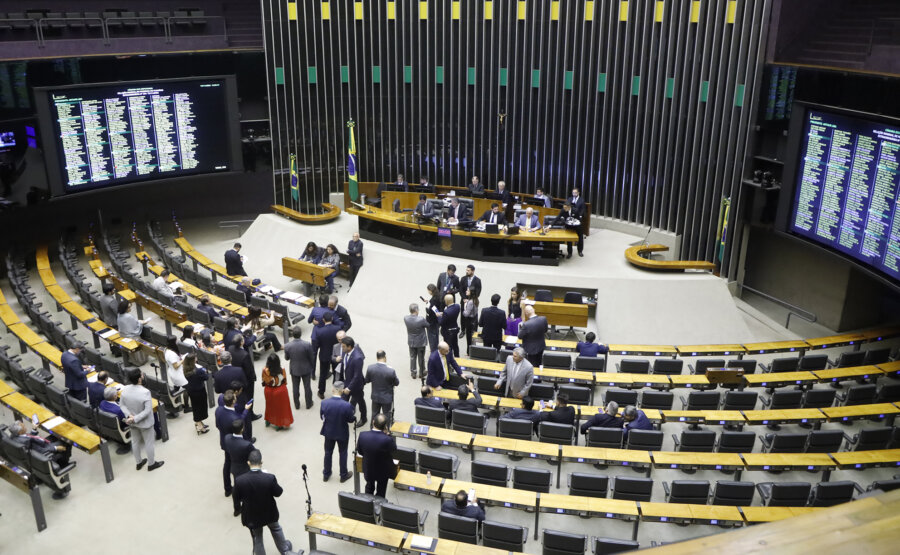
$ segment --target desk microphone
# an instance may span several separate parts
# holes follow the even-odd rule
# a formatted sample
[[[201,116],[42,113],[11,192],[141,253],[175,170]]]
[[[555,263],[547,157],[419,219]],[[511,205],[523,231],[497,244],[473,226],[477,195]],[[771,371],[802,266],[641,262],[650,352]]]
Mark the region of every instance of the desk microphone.
[[[301,469],[302,467],[303,475],[305,478],[307,475],[307,466],[306,464],[302,464]]]

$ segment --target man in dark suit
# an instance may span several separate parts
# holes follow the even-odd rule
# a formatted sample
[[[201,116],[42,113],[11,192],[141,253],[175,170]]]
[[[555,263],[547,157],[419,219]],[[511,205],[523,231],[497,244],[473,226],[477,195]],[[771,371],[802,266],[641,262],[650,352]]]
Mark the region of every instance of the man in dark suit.
[[[230,317],[226,319],[225,327],[225,331],[223,335],[223,340],[222,342],[226,349],[230,348],[234,343],[236,336],[242,335],[240,330],[238,328],[238,320],[234,317]]]
[[[581,220],[584,215],[586,206],[583,198],[580,194],[580,188],[573,188],[572,193],[568,200],[572,208],[572,213],[574,218]]]
[[[500,226],[503,226],[507,224],[506,218],[504,214],[500,209],[500,205],[497,203],[491,203],[491,209],[484,212],[478,221],[483,221],[487,223],[496,224]]]
[[[318,327],[320,327],[324,325],[323,315],[330,312],[334,317],[333,310],[329,306],[330,296],[326,294],[323,294],[318,297],[317,304],[311,311],[306,322]]]
[[[452,197],[451,203],[447,218],[450,223],[459,222],[469,220],[469,214],[466,205],[460,203],[456,197]]]
[[[497,184],[496,194],[500,196],[501,203],[505,206],[511,202],[511,196],[508,190],[504,181],[499,181]]]
[[[340,482],[344,482],[353,476],[347,467],[347,454],[349,438],[349,431],[348,424],[355,421],[354,407],[340,396],[344,390],[344,383],[338,381],[333,384],[332,397],[323,401],[320,406],[320,417],[323,422],[320,434],[325,437],[324,452],[323,481],[328,481],[332,473],[332,460],[335,443],[338,447],[339,457]]]
[[[117,327],[118,309],[119,300],[115,290],[115,286],[111,283],[105,282],[102,288],[103,295],[100,300],[101,310],[101,316],[104,323],[109,326],[115,328]]]
[[[197,306],[198,309],[205,312],[209,315],[209,324],[212,324],[214,322],[214,318],[222,316],[216,308],[210,304],[210,300],[207,294],[200,297],[200,302]]]
[[[537,422],[540,418],[540,411],[534,409],[534,401],[530,396],[526,396],[521,399],[521,407],[515,408],[512,409],[502,416],[501,419],[512,419],[527,420],[533,423]]]
[[[506,315],[504,311],[498,307],[501,297],[498,293],[491,296],[491,306],[482,309],[479,318],[478,324],[482,329],[481,336],[485,346],[493,347],[499,351],[503,345],[503,337],[506,326]]]
[[[16,421],[11,424],[10,429],[12,436],[11,440],[15,445],[23,447],[27,450],[34,451],[50,457],[52,461],[61,466],[68,466],[71,453],[71,445],[43,438],[34,431],[29,431],[24,422],[20,421]],[[53,498],[58,500],[66,497],[71,489],[67,486],[63,491],[55,491],[52,495]]]
[[[623,436],[627,438],[627,436],[630,430],[652,430],[653,428],[652,422],[648,419],[645,413],[632,405],[627,405],[623,412],[624,430]]]
[[[430,284],[426,287],[430,298],[427,300],[423,297],[419,297],[425,303],[425,316],[427,327],[426,331],[429,345],[429,352],[432,353],[436,351],[439,340],[439,319],[437,315],[443,308],[441,297],[438,288],[435,284]]]
[[[97,373],[95,381],[89,381],[88,386],[88,398],[91,408],[97,408],[104,398],[104,394],[108,380],[108,373],[102,369],[101,371]]]
[[[90,371],[89,367],[83,365],[79,357],[84,348],[84,343],[77,341],[67,350],[61,354],[61,363],[62,369],[65,375],[65,386],[68,390],[68,395],[79,400],[84,401],[88,400],[87,393],[88,385],[87,376]]]
[[[247,400],[255,398],[255,386],[257,377],[253,363],[252,356],[244,347],[244,337],[241,333],[234,337],[233,342],[228,349],[232,356],[233,365],[242,369],[247,384],[243,392],[243,398]],[[251,419],[255,421],[262,417],[260,414],[254,414],[251,408]]]
[[[591,416],[591,418],[581,425],[580,430],[582,434],[586,434],[590,428],[595,427],[621,428],[625,421],[621,418],[617,417],[618,409],[618,404],[614,401],[609,401],[604,409],[598,409],[598,413]]]
[[[226,251],[225,255],[224,255],[226,267],[226,273],[231,276],[247,276],[243,266],[243,257],[238,253],[241,249],[241,243],[234,243],[233,249]]]
[[[460,305],[455,303],[453,295],[447,294],[444,298],[444,310],[438,314],[441,336],[444,340],[451,348],[454,356],[459,356],[458,334],[460,329],[458,319],[461,313],[461,309]]]
[[[477,498],[469,499],[468,494],[465,490],[460,490],[453,499],[449,499],[444,501],[441,507],[441,512],[449,514],[471,518],[481,521],[485,520],[485,510],[477,504]]]
[[[307,410],[313,406],[313,399],[311,383],[311,376],[316,368],[315,351],[310,343],[301,339],[302,333],[300,326],[294,326],[291,331],[293,340],[287,343],[284,348],[285,358],[289,363],[289,369],[292,377],[293,399],[295,409],[300,410],[300,385],[302,381],[305,394],[305,405]]]
[[[346,335],[342,340],[342,365],[345,381],[344,395],[349,395],[349,401],[354,408],[359,407],[360,416],[355,425],[356,428],[362,427],[367,421],[367,407],[364,395],[365,378],[364,371],[364,356],[356,346],[354,340]]]
[[[452,420],[452,415],[453,411],[458,410],[469,412],[479,413],[482,401],[480,394],[475,388],[472,378],[468,377],[468,384],[460,385],[457,390],[458,394],[458,399],[449,401],[448,406],[448,411]],[[472,395],[471,399],[469,396],[470,392]]]
[[[460,279],[460,286],[459,290],[461,295],[464,299],[471,297],[480,297],[482,289],[482,283],[479,277],[475,276],[475,266],[470,264],[466,269],[466,275]]]
[[[400,190],[404,192],[409,192],[409,185],[405,178],[403,174],[398,174],[396,181],[392,185],[395,189]]]
[[[347,252],[349,259],[350,275],[348,289],[351,288],[363,263],[363,244],[360,239],[359,232],[354,232],[352,238],[348,243]],[[347,328],[349,330],[349,324]]]
[[[428,406],[427,407],[444,409],[443,401],[441,399],[434,397],[432,388],[427,385],[423,385],[421,389],[421,397],[414,400],[414,405],[417,406]]]
[[[545,334],[548,330],[547,318],[543,316],[536,316],[533,306],[527,305],[523,310],[523,315],[526,319],[521,325],[518,336],[526,353],[528,361],[534,366],[540,366],[542,363],[542,356],[546,346]]]
[[[414,209],[414,213],[422,216],[428,218],[434,217],[434,209],[432,204],[428,202],[427,195],[425,194],[419,194],[419,201]]]
[[[215,416],[216,426],[219,432],[220,438],[220,447],[224,453],[223,477],[225,493],[226,497],[232,495],[231,468],[231,461],[229,452],[225,448],[225,438],[227,434],[232,434],[234,429],[232,423],[237,420],[243,421],[246,425],[248,412],[252,405],[248,403],[242,406],[236,405],[236,395],[234,391],[229,389],[223,393],[223,405],[218,407],[215,412]]]
[[[473,195],[483,195],[485,190],[484,185],[480,181],[479,176],[473,176],[470,184],[466,186]]]
[[[311,339],[311,343],[314,351],[318,352],[319,364],[318,398],[324,399],[325,388],[331,369],[331,358],[334,345],[337,343],[337,333],[341,331],[339,326],[333,323],[333,318],[331,313],[326,313],[322,316],[324,324],[320,327],[314,328]]]
[[[462,376],[462,371],[456,362],[448,344],[445,342],[440,342],[436,351],[432,352],[429,358],[427,366],[427,375],[426,384],[433,388],[440,389],[450,385],[450,380],[451,372],[455,372],[457,375]]]
[[[373,419],[381,413],[385,415],[390,423],[392,417],[394,397],[394,387],[399,386],[399,380],[394,369],[386,364],[386,354],[382,349],[376,352],[377,363],[372,364],[366,369],[365,382],[371,384],[371,395]]]
[[[338,303],[339,299],[336,295],[331,295],[329,298],[328,306],[334,313],[334,320],[336,324],[340,326],[343,331],[348,332],[352,324],[351,318],[347,309]]]
[[[454,264],[449,264],[446,271],[439,274],[437,281],[437,293],[442,300],[446,294],[455,295],[459,290],[459,278],[456,274],[456,268]]]
[[[576,416],[575,408],[568,405],[568,395],[565,393],[560,393],[557,397],[556,406],[551,412],[541,412],[541,421],[564,424],[574,425]]]
[[[420,186],[419,184],[420,189],[431,192],[433,192],[434,188],[433,184],[430,183],[428,176],[421,176],[420,179]]]
[[[577,234],[577,249],[579,256],[583,256],[583,233],[581,225],[569,226],[566,221],[570,218],[574,218],[580,220],[575,214],[572,204],[567,200],[558,214],[551,224],[554,226],[561,226],[573,231]],[[572,254],[572,243],[567,241],[567,258],[571,258]]]
[[[396,449],[396,443],[395,438],[391,437],[387,427],[388,420],[384,414],[377,414],[374,418],[373,425],[374,429],[360,434],[357,441],[357,452],[362,456],[363,472],[366,480],[365,493],[374,494],[382,498],[386,497],[386,489],[389,478],[393,477],[395,469],[393,462],[393,453]]]
[[[253,443],[242,437],[244,430],[244,421],[241,419],[237,419],[231,422],[232,433],[227,435],[223,438],[224,450],[230,460],[230,472],[236,483],[238,477],[249,471],[248,459],[250,452],[254,450]],[[234,508],[234,516],[240,515],[240,503],[236,497],[232,496]]]
[[[222,366],[214,375],[214,391],[217,393],[225,393],[226,390],[233,389],[232,385],[235,381],[241,384],[241,389],[246,389],[247,384],[246,377],[242,369],[232,365],[232,356],[230,352],[224,351],[218,356]]]
[[[248,455],[249,471],[235,480],[235,489],[234,494],[240,509],[242,524],[250,530],[253,543],[253,554],[260,554],[265,553],[262,539],[262,527],[267,526],[280,553],[291,553],[293,548],[291,542],[286,540],[282,529],[279,523],[279,514],[275,498],[280,496],[283,492],[274,475],[262,471],[262,459],[260,451],[254,450]]]

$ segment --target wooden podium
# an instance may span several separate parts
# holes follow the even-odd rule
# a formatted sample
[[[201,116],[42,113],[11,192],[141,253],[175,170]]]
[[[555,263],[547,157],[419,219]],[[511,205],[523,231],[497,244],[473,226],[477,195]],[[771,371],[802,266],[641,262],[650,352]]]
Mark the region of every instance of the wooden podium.
[[[325,277],[331,273],[332,268],[319,266],[319,265],[293,258],[285,257],[282,260],[283,275],[317,286],[322,287],[326,285]]]

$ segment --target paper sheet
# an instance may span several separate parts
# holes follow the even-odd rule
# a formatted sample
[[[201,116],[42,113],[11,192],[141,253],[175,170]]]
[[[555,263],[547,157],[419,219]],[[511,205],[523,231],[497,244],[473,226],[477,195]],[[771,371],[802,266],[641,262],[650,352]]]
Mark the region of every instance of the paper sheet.
[[[59,425],[67,422],[66,419],[59,416],[57,416],[43,423],[42,427],[48,430],[50,430]]]

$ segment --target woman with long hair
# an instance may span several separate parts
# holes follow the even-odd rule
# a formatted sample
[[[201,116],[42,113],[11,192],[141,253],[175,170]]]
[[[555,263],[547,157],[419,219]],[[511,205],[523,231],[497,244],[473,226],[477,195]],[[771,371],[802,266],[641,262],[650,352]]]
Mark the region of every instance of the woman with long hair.
[[[340,256],[336,246],[332,244],[328,244],[322,257],[319,263],[320,266],[328,267],[332,269],[331,273],[326,278],[326,293],[331,294],[334,289],[334,278],[338,273],[340,262]]]
[[[186,388],[188,397],[193,407],[193,419],[195,424],[195,428],[198,435],[204,434],[208,432],[210,428],[203,422],[208,416],[207,394],[205,382],[210,379],[210,374],[203,368],[197,365],[196,360],[196,355],[189,354],[184,356],[182,367],[187,384]]]
[[[510,292],[510,296],[508,300],[506,335],[517,336],[519,325],[522,319],[522,306],[521,308],[522,297],[517,288],[513,287]]]
[[[320,256],[319,248],[314,241],[310,241],[305,248],[300,258],[301,261],[305,261],[310,262],[316,264],[319,262]]]
[[[287,389],[287,383],[286,373],[277,354],[273,353],[268,356],[261,380],[263,384],[266,403],[265,415],[266,426],[273,425],[278,430],[287,429],[293,422],[293,417],[290,405],[290,396]]]

